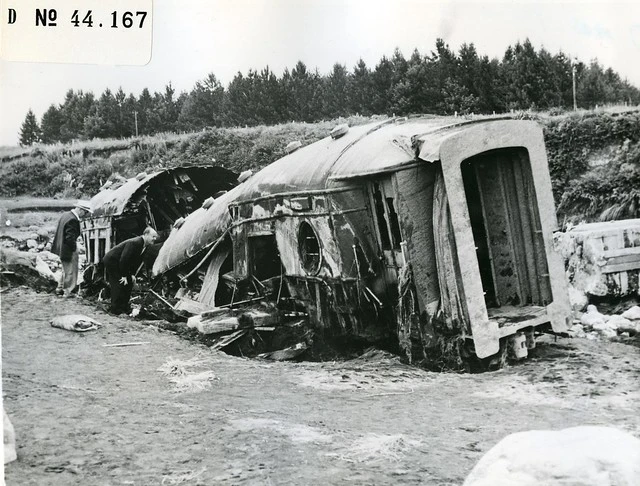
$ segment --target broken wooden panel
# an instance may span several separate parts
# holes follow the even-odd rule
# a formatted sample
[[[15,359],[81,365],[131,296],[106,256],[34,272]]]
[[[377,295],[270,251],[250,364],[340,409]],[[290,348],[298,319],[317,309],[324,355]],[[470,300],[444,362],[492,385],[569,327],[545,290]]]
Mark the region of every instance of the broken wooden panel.
[[[222,337],[215,342],[215,343],[211,345],[210,350],[214,351],[222,349],[236,341],[248,333],[250,331],[247,329],[241,329],[237,331]]]
[[[568,273],[570,283],[581,295],[604,297],[602,296],[621,297],[640,293],[640,219],[583,224],[557,235],[558,245],[566,256],[566,264],[572,270]]]
[[[234,331],[240,327],[240,323],[238,318],[229,314],[228,310],[225,309],[225,313],[211,315],[211,313],[205,313],[193,316],[188,319],[187,324],[188,328],[195,328],[202,334],[211,334]]]
[[[183,297],[173,306],[173,310],[186,312],[190,314],[200,314],[212,310],[212,306],[191,299],[187,297]]]

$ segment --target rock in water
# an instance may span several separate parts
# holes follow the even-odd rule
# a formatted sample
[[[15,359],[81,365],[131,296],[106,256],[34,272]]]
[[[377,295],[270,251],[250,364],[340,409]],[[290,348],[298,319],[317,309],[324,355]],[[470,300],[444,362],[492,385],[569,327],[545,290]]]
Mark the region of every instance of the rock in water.
[[[640,439],[616,428],[597,426],[582,426],[556,431],[529,431],[511,434],[501,441],[484,455],[468,476],[463,486],[542,486],[569,485],[592,486],[640,486]]]

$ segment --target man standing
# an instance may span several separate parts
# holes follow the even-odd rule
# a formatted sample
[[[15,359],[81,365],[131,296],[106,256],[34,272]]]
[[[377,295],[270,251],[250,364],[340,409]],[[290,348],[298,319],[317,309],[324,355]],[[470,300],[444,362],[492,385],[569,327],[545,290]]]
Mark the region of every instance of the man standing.
[[[92,212],[89,202],[80,200],[71,211],[66,212],[60,217],[52,245],[51,251],[59,256],[62,264],[62,275],[58,286],[57,293],[65,296],[63,297],[70,297],[72,291],[76,286],[78,278],[78,263],[77,238],[81,235],[80,220]]]
[[[156,241],[158,234],[153,228],[147,227],[141,236],[128,239],[118,244],[106,253],[103,260],[111,293],[111,312],[115,314],[130,313],[129,301],[136,273],[142,262],[145,249]]]

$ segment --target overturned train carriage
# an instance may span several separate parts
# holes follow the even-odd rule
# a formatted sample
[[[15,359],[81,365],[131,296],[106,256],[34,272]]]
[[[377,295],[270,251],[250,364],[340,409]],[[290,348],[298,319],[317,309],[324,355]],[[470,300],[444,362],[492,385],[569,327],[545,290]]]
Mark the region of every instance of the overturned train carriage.
[[[110,248],[127,239],[141,234],[146,226],[150,226],[157,230],[162,237],[168,235],[175,220],[185,217],[209,198],[220,192],[229,190],[237,184],[237,174],[225,168],[209,166],[194,166],[166,169],[149,174],[141,173],[136,177],[106,184],[98,194],[91,199],[92,215],[82,221],[82,232],[87,250],[87,261],[90,265],[99,263]]]
[[[350,128],[342,136],[330,137],[286,155],[214,201],[210,207],[198,209],[170,234],[154,265],[153,272],[196,289],[196,300],[206,306],[230,305],[259,295],[283,305],[304,307],[312,324],[328,333],[372,338],[392,337],[414,362],[436,355],[453,343],[482,359],[496,354],[511,341],[518,357],[534,344],[534,330],[566,331],[569,308],[562,261],[552,248],[552,233],[557,227],[542,131],[534,122],[498,119],[459,123],[455,119],[425,118],[396,120]]]

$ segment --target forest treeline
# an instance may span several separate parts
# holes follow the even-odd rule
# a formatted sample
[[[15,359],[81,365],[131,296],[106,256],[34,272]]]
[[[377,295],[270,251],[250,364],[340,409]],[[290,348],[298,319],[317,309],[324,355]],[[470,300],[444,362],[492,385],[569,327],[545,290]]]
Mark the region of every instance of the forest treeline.
[[[429,113],[436,114],[500,113],[513,110],[567,108],[573,107],[573,68],[575,72],[577,105],[582,109],[612,103],[640,104],[640,91],[609,68],[605,70],[595,59],[588,64],[572,60],[563,53],[552,54],[543,48],[536,50],[529,40],[508,47],[501,60],[480,55],[473,44],[463,44],[456,54],[442,39],[437,39],[434,51],[425,56],[416,49],[407,60],[398,48],[391,57],[383,56],[372,69],[361,59],[351,70],[337,62],[327,76],[311,70],[301,61],[278,77],[268,67],[243,74],[239,72],[225,89],[213,73],[197,83],[190,92],[177,93],[169,83],[162,92],[151,93],[146,87],[139,96],[127,94],[120,88],[115,93],[107,88],[98,98],[91,92],[69,90],[61,104],[52,104],[39,120],[30,109],[20,130],[20,144],[24,146],[39,142],[47,144],[99,138],[121,138],[165,132],[194,131],[209,127],[272,125],[292,121],[310,122],[352,115]]]

